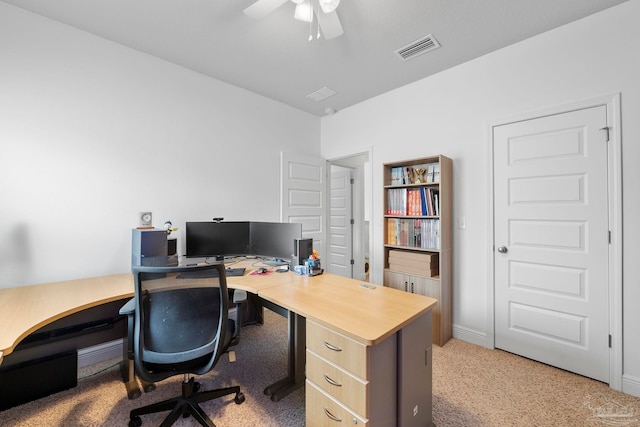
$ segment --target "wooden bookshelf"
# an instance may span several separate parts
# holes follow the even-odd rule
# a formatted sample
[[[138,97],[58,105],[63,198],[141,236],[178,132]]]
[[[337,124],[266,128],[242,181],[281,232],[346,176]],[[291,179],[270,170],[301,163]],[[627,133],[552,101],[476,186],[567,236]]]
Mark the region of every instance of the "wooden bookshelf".
[[[421,294],[437,299],[438,303],[433,312],[433,343],[442,347],[452,336],[452,190],[452,160],[442,155],[433,156],[383,164],[384,202],[384,285],[409,292]]]

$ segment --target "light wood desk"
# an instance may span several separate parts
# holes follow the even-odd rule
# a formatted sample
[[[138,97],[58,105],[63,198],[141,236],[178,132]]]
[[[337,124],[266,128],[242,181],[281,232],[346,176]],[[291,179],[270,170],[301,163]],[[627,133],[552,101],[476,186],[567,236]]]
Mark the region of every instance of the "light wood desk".
[[[346,348],[338,353],[354,359],[365,372],[355,372],[357,379],[364,384],[364,389],[356,393],[362,402],[353,404],[327,390],[316,380],[307,378],[307,425],[325,424],[321,417],[331,417],[340,411],[345,412],[349,422],[373,426],[423,426],[431,424],[431,311],[437,300],[378,286],[366,285],[359,281],[328,274],[313,277],[301,276],[289,272],[258,276],[227,277],[229,288],[242,289],[256,294],[266,302],[289,310],[290,331],[296,331],[290,346],[290,364],[293,356],[292,375],[297,387],[304,379],[305,359],[313,357],[314,365],[325,363],[328,368],[354,376],[349,364],[317,347],[320,337],[326,341],[335,339],[342,345],[356,344],[356,355]],[[97,305],[133,297],[133,275],[127,273],[116,275],[5,289],[0,289],[0,359],[9,355],[24,338],[41,327],[63,317]],[[415,381],[419,381],[420,392],[414,391]],[[418,417],[405,414],[419,412]],[[248,266],[247,273],[254,267]]]
[[[299,342],[295,347],[294,360],[306,361],[296,366],[295,379],[296,384],[306,376],[306,426],[333,425],[343,421],[350,425],[387,426],[430,426],[432,422],[431,311],[437,301],[433,299],[330,274],[312,277],[289,274],[280,280],[280,285],[263,289],[259,294],[261,298],[283,307],[306,319],[305,345]],[[306,354],[299,353],[306,347]]]
[[[16,346],[31,333],[66,316],[103,304],[133,297],[134,287],[132,273],[124,273],[99,277],[87,278],[11,288],[0,289],[0,362],[15,350]],[[264,288],[278,285],[278,275],[274,274],[270,276],[258,276],[228,277],[228,288],[234,288],[257,294]],[[247,267],[247,274],[251,268],[250,264],[233,264],[235,266]]]
[[[435,299],[408,293],[385,287],[373,285],[356,280],[326,273],[315,277],[300,276],[289,273],[278,279],[278,286],[266,287],[259,292],[259,296],[329,328],[365,345],[375,345],[392,335],[432,308],[436,303]]]
[[[1,327],[0,338],[0,362],[15,350],[16,346],[31,333],[51,323],[64,317],[93,307],[133,296],[133,279],[130,273],[65,281],[12,288],[0,289],[0,323]]]

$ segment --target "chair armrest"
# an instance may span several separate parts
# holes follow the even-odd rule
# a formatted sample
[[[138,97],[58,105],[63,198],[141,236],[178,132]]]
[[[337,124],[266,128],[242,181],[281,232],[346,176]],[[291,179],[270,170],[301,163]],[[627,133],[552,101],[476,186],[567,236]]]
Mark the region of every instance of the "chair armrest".
[[[126,358],[130,360],[134,360],[134,344],[133,340],[134,328],[135,301],[136,299],[132,298],[120,308],[119,313],[120,315],[127,316],[127,334],[126,338],[127,342],[126,353]]]
[[[121,315],[133,315],[135,311],[135,299],[132,298],[124,305],[120,308],[119,313]]]
[[[240,332],[242,321],[242,304],[247,301],[247,292],[243,290],[234,289],[233,294],[233,302],[234,306],[229,310],[230,316],[234,322],[234,331],[233,336],[231,340],[230,346],[238,345],[239,340]]]
[[[233,295],[233,303],[236,304],[246,302],[247,298],[247,292],[243,290],[235,289]]]

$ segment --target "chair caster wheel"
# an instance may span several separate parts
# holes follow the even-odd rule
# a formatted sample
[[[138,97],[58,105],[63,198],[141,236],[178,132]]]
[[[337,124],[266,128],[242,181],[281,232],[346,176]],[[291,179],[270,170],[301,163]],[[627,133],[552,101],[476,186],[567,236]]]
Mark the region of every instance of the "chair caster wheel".
[[[202,385],[198,382],[194,382],[193,385],[193,392],[196,393],[200,390],[201,386]]]
[[[142,421],[140,417],[138,416],[134,416],[136,417],[131,418],[128,424],[129,427],[139,427],[142,425]]]
[[[237,393],[234,399],[235,403],[239,405],[245,401],[245,397],[243,393],[242,392],[238,392],[240,393]]]

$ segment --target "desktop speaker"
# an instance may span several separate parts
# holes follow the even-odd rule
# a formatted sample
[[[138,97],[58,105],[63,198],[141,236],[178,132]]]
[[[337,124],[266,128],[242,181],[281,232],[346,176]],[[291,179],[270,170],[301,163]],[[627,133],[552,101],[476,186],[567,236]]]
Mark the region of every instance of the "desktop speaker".
[[[304,261],[313,253],[313,240],[309,238],[305,239],[294,239],[294,249],[292,263],[293,266],[298,265],[304,265]]]
[[[132,229],[132,266],[168,266],[168,242],[166,230],[154,229]]]
[[[167,254],[168,256],[167,261],[167,265],[170,266],[178,266],[179,262],[177,252],[177,239],[167,239]]]
[[[65,353],[49,356],[34,360],[29,360],[7,368],[0,369],[0,411],[4,410],[65,390],[76,387],[78,370],[77,359],[77,350]]]

